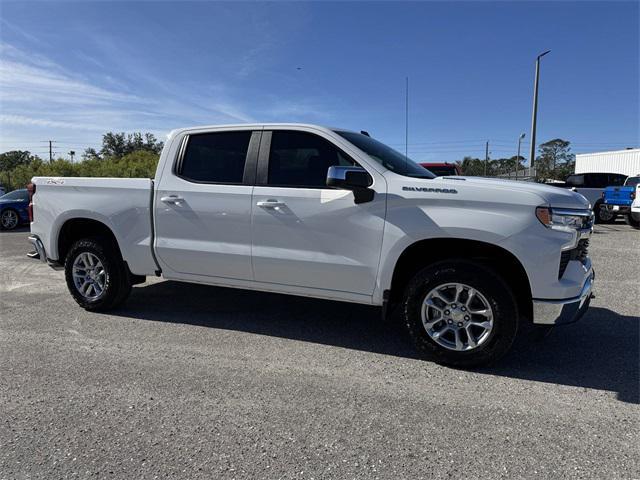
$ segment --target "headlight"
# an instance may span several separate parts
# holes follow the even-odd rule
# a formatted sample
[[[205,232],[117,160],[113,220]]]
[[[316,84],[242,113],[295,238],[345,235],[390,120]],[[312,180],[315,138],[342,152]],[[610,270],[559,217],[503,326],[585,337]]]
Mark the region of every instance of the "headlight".
[[[556,230],[572,232],[578,230],[590,229],[593,222],[593,212],[589,210],[578,210],[556,209],[545,207],[536,207],[536,216],[541,223],[547,227]]]

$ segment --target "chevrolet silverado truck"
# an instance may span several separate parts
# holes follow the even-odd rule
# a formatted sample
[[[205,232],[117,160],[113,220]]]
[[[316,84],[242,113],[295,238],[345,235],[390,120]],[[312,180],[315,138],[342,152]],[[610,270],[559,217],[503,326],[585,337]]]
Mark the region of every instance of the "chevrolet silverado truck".
[[[618,215],[622,215],[626,218],[627,223],[637,229],[640,229],[640,212],[638,208],[633,208],[635,201],[640,189],[640,175],[628,177],[623,186],[610,186],[606,188],[602,195],[603,202],[603,207],[607,209],[614,218]]]
[[[177,281],[256,290],[380,306],[385,318],[401,318],[418,351],[445,365],[472,367],[496,360],[510,348],[520,326],[529,323],[547,326],[577,321],[588,309],[595,275],[587,251],[594,212],[585,197],[575,192],[537,184],[469,177],[438,177],[366,133],[297,124],[261,124],[189,128],[172,131],[162,151],[154,179],[34,177],[32,183],[30,243],[36,248],[32,256],[64,270],[69,291],[77,303],[86,310],[103,311],[117,307],[146,276],[154,275]]]

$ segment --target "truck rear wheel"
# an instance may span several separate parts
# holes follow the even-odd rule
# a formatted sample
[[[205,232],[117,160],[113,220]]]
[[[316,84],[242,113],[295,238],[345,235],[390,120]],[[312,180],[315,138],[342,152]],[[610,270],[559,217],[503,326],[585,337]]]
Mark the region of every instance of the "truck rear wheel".
[[[505,282],[491,269],[476,263],[464,260],[450,260],[437,263],[422,270],[414,277],[406,288],[404,304],[404,323],[417,349],[431,357],[441,364],[459,367],[476,367],[496,361],[509,350],[516,336],[518,328],[518,309],[512,292]]]
[[[615,222],[617,215],[611,211],[606,208],[602,202],[597,202],[594,208],[595,218],[595,223],[602,224],[610,224]]]
[[[65,275],[68,288],[75,301],[82,307],[90,311],[105,311],[117,307],[127,298],[131,290],[131,283],[127,269],[116,246],[108,239],[98,237],[78,240],[71,246],[65,260]]]

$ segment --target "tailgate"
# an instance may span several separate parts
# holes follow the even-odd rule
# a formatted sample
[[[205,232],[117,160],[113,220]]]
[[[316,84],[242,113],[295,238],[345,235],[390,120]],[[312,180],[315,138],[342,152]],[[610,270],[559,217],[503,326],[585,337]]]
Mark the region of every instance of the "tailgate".
[[[632,201],[631,194],[634,189],[631,187],[608,187],[605,191],[604,195],[605,203],[609,204],[626,205],[630,205]]]

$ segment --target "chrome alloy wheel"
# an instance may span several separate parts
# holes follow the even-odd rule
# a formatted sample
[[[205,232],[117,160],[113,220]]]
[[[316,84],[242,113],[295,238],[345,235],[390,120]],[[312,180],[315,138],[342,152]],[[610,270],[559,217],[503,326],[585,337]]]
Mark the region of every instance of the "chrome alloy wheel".
[[[487,341],[493,328],[493,311],[487,299],[482,294],[472,287],[459,283],[448,283],[436,287],[428,292],[423,302],[421,313],[423,325],[430,338],[442,347],[456,351],[466,351],[473,350]]]
[[[5,210],[2,214],[0,220],[1,224],[4,229],[10,230],[16,227],[19,221],[18,214],[13,210]]]
[[[85,298],[89,300],[94,300],[100,297],[105,290],[106,276],[106,272],[101,262],[96,255],[89,252],[83,252],[78,254],[73,264],[72,271],[73,279],[75,287],[80,294]]]

